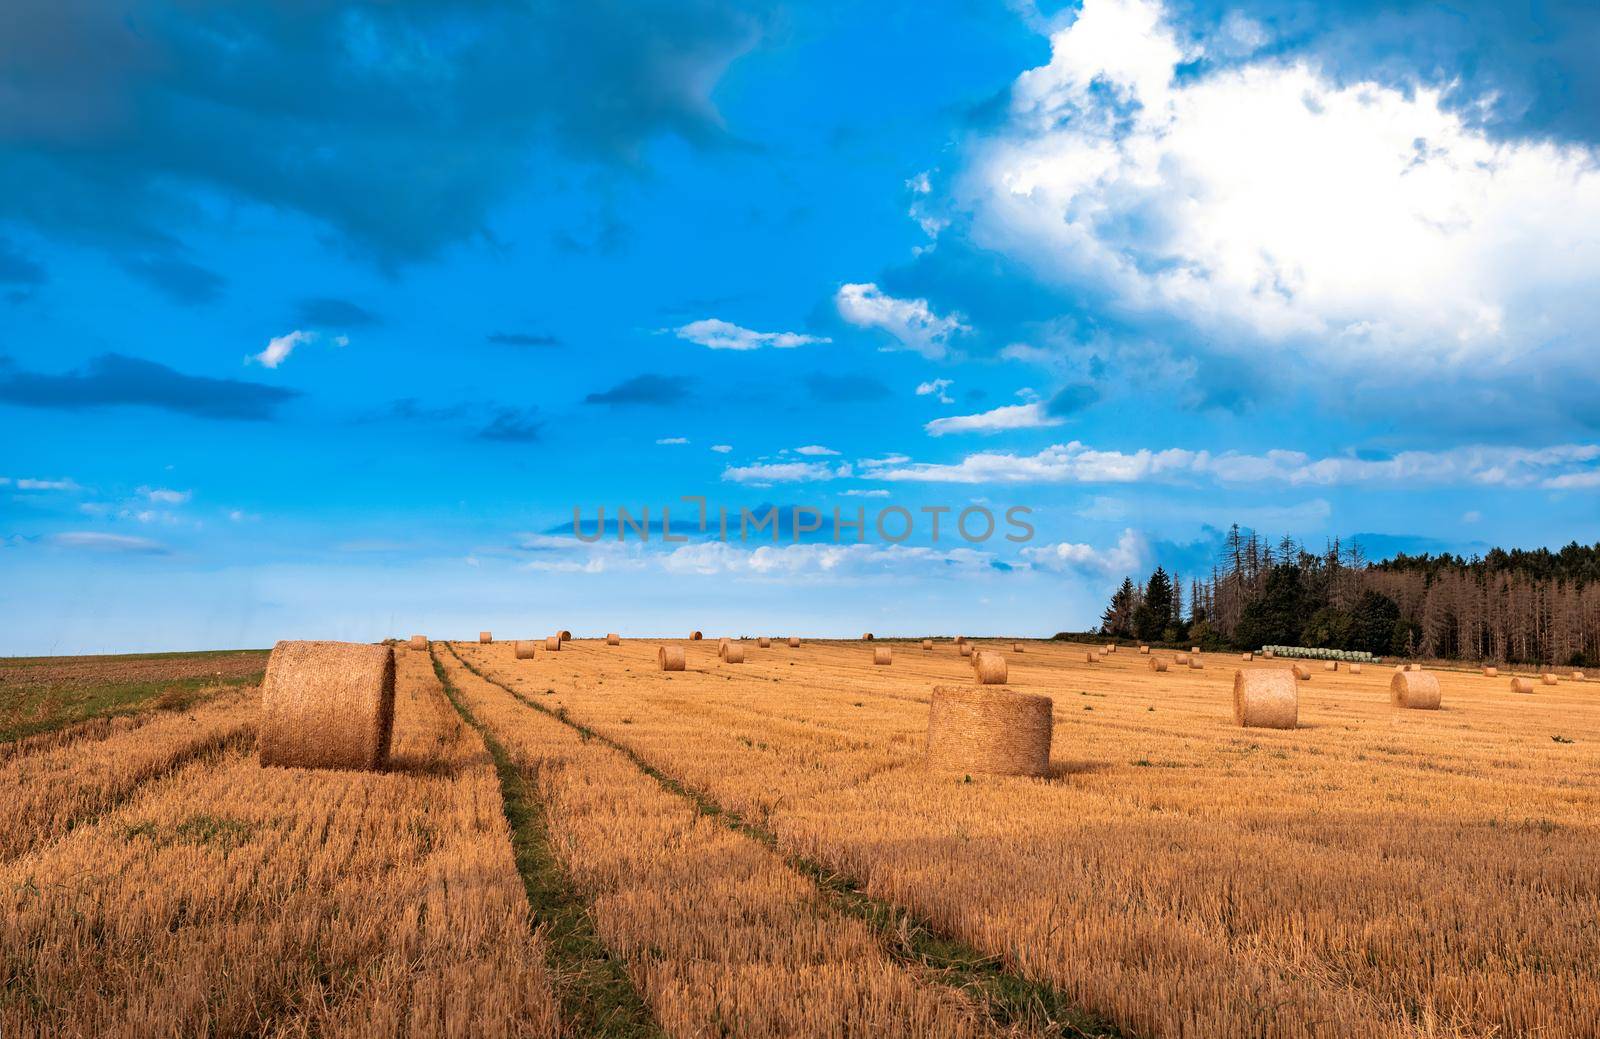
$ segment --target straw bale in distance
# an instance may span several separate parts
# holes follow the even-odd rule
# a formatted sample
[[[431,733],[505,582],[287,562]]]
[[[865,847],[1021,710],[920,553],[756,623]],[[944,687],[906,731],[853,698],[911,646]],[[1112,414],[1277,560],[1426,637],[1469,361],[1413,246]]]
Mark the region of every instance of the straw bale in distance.
[[[1026,647],[1021,643],[1014,643],[1012,649],[1013,652],[1019,654],[1024,652]]]
[[[492,632],[488,631],[480,631],[478,638],[479,644],[489,644],[493,642]]]
[[[412,650],[422,651],[426,651],[429,645],[429,641],[427,635],[412,635],[409,641],[409,645]]]
[[[1510,681],[1510,687],[1512,692],[1517,693],[1530,694],[1534,691],[1532,681],[1526,678],[1518,677],[1512,677]]]
[[[797,637],[792,636],[787,639],[787,646],[790,648],[798,648],[801,644],[801,640]]]
[[[1493,666],[1487,666],[1482,669],[1483,676],[1493,678],[1499,676],[1498,668]]]
[[[1348,672],[1353,675],[1361,674],[1362,670],[1362,665],[1358,662],[1354,662],[1349,665]]]
[[[1311,680],[1311,671],[1299,664],[1294,664],[1292,667],[1292,672],[1298,680],[1307,681]]]
[[[261,689],[262,704],[258,736],[258,753],[261,766],[381,770],[387,762],[393,724],[395,687],[395,663],[391,646],[321,641],[279,641],[270,655]]]
[[[1148,655],[1150,652],[1150,647],[1147,645],[1140,645],[1138,648],[1138,652],[1143,655]]]
[[[1241,657],[1242,661],[1249,662],[1253,661],[1254,656],[1253,652],[1244,652]]]
[[[1585,681],[1585,673],[1580,670],[1573,670],[1570,677],[1574,681]]]
[[[1166,672],[1168,667],[1167,663],[1158,657],[1152,656],[1148,660],[1149,669],[1153,672]]]
[[[1193,646],[1190,651],[1192,655],[1193,654],[1197,655],[1201,653],[1201,647],[1197,646]]]
[[[616,633],[608,633],[606,637],[606,645],[615,646],[620,644],[620,636]]]
[[[1003,685],[1008,679],[1008,668],[1006,660],[1000,653],[992,651],[978,651],[973,654],[972,664],[976,680],[980,685]]]
[[[1391,704],[1396,707],[1411,709],[1439,709],[1441,704],[1441,692],[1437,677],[1430,673],[1419,671],[1405,671],[1391,677]]]
[[[1558,684],[1559,678],[1556,674],[1547,672],[1541,675],[1541,680],[1544,685],[1551,686]]]
[[[1189,655],[1181,653],[1175,655],[1175,663],[1186,665],[1189,661]]]
[[[962,642],[957,644],[958,654],[963,657],[969,657],[972,653],[972,648],[970,644],[965,642]]]
[[[1324,671],[1337,672],[1338,668],[1338,662],[1330,660],[1324,663]]]
[[[561,640],[559,635],[548,636],[545,642],[545,648],[547,652],[558,652],[561,648]]]
[[[771,641],[770,637],[759,637],[757,641],[758,648],[771,648]]]
[[[516,640],[514,643],[514,653],[515,659],[530,659],[535,658],[536,642],[531,640]]]
[[[745,660],[745,645],[741,642],[730,642],[720,650],[723,661],[728,664],[742,664]]]
[[[1087,664],[1091,664],[1098,663],[1100,658],[1094,651],[1085,652],[1084,661]]]
[[[1048,775],[1054,704],[1050,698],[994,687],[936,686],[931,697],[927,745],[927,765],[932,772],[1040,776]]]
[[[885,666],[892,664],[892,651],[890,647],[876,647],[873,651],[873,662],[875,666]]]
[[[1409,663],[1405,666],[1407,671],[1416,672],[1420,672],[1424,669],[1420,663]]]
[[[1202,660],[1199,656],[1190,656],[1188,663],[1188,668],[1197,670],[1202,668],[1203,670],[1204,664]]]
[[[954,638],[955,644],[959,645],[966,644],[967,640],[965,636],[959,635]]]
[[[1263,659],[1272,659],[1276,656],[1273,650],[1268,649],[1263,651]]]
[[[684,671],[686,667],[686,655],[683,646],[672,645],[658,647],[658,664],[661,671]]]
[[[718,647],[717,654],[720,660],[724,656],[730,641],[727,637],[721,637],[718,642]]]
[[[691,632],[689,637],[691,641],[703,640],[702,631],[696,630]]]
[[[864,632],[861,638],[864,641],[873,641],[874,637],[873,633],[869,632]]]
[[[921,641],[921,648],[925,651],[931,651],[933,648],[933,641],[930,639],[925,639]]]
[[[558,634],[558,636],[563,642],[572,640],[572,633],[568,630],[563,629]]]
[[[1241,669],[1236,671],[1233,689],[1233,707],[1236,724],[1246,727],[1293,729],[1297,727],[1298,709],[1297,679],[1290,669]]]

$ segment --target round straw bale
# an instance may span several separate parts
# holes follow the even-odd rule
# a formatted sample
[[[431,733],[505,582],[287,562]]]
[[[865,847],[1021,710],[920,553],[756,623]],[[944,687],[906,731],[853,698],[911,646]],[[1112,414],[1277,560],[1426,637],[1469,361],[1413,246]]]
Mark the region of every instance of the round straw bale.
[[[933,641],[930,639],[925,639],[921,641],[921,648],[925,651],[931,651],[933,648]]]
[[[1085,663],[1090,664],[1098,663],[1100,658],[1095,652],[1091,651],[1085,653],[1084,660]]]
[[[425,651],[429,648],[429,641],[427,635],[412,635],[409,641],[409,645],[412,650]]]
[[[480,631],[478,638],[479,644],[488,644],[493,642],[493,637],[491,631]]]
[[[258,731],[258,755],[261,766],[381,770],[388,760],[393,723],[396,667],[391,646],[320,641],[279,641],[270,654],[261,688],[262,704]]]
[[[616,633],[608,633],[606,637],[606,644],[610,646],[615,646],[620,644],[620,636]]]
[[[1311,671],[1299,664],[1293,664],[1291,670],[1298,680],[1307,681],[1311,680]]]
[[[721,637],[718,642],[718,649],[717,654],[719,658],[723,658],[730,641],[727,637]]]
[[[963,657],[969,657],[972,653],[972,646],[968,643],[962,642],[957,644],[958,654]]]
[[[1348,668],[1349,673],[1353,675],[1361,674],[1362,670],[1362,664],[1358,663],[1351,663]]]
[[[1263,659],[1273,659],[1275,655],[1273,650],[1268,649],[1263,651]]]
[[[1419,663],[1414,662],[1406,664],[1406,670],[1412,672],[1420,672],[1423,670],[1423,666]]]
[[[1406,665],[1403,664],[1395,666],[1394,670],[1395,673],[1404,673],[1407,669]]]
[[[742,664],[745,660],[745,645],[741,642],[730,642],[722,648],[721,655],[725,664]]]
[[[572,633],[568,630],[563,629],[558,634],[560,640],[564,642],[572,640]]]
[[[1115,643],[1106,643],[1103,648],[1104,652],[1110,653],[1115,651]]]
[[[1190,651],[1192,655],[1193,654],[1197,655],[1201,653],[1201,647],[1197,646],[1193,646]]]
[[[890,647],[878,647],[873,650],[873,662],[875,666],[885,666],[892,664],[892,651]]]
[[[1246,662],[1252,662],[1254,656],[1253,652],[1244,652],[1241,657],[1242,660]]]
[[[1441,704],[1441,692],[1437,677],[1430,673],[1419,671],[1406,671],[1393,676],[1390,685],[1392,706],[1413,709],[1439,709]]]
[[[702,631],[696,630],[690,633],[689,639],[692,641],[702,640]]]
[[[1293,729],[1297,727],[1298,707],[1297,679],[1292,671],[1281,669],[1240,669],[1235,672],[1233,691],[1233,707],[1236,724],[1246,727]]]
[[[548,636],[545,642],[545,648],[547,652],[558,652],[561,648],[561,640],[559,635]]]
[[[1037,776],[1048,775],[1053,721],[1053,703],[1051,698],[993,687],[937,686],[932,694],[926,750],[928,768],[936,772]]]
[[[1485,666],[1482,672],[1484,677],[1494,678],[1499,676],[1498,668],[1493,666]]]
[[[871,641],[875,638],[871,632],[865,632],[862,636],[862,641]]]
[[[1008,669],[1006,661],[1000,653],[993,651],[978,651],[973,655],[972,664],[977,682],[981,685],[1004,685],[1008,678]]]
[[[801,645],[801,641],[798,637],[790,636],[787,640],[787,646],[790,648],[797,648]]]
[[[683,646],[672,645],[658,647],[658,664],[661,671],[684,671],[686,666],[686,655]]]
[[[1020,654],[1024,652],[1026,647],[1021,643],[1013,643],[1013,652]]]
[[[1166,672],[1168,666],[1166,662],[1155,656],[1151,656],[1148,660],[1149,669],[1153,672]]]
[[[954,642],[956,645],[960,645],[964,644],[968,641],[965,636],[959,635],[955,637]]]
[[[1574,670],[1571,674],[1571,679],[1574,681],[1585,681],[1585,673],[1581,670]]]
[[[536,642],[531,640],[517,640],[513,642],[514,648],[514,655],[515,659],[531,659],[535,657]]]
[[[1175,663],[1187,665],[1189,661],[1189,655],[1187,654],[1180,653],[1175,655]]]
[[[1544,685],[1551,686],[1557,685],[1559,681],[1559,677],[1553,673],[1542,673],[1541,680]]]
[[[758,648],[771,648],[771,637],[759,637],[757,641]]]
[[[1203,669],[1204,665],[1203,662],[1199,656],[1192,656],[1189,658],[1188,667],[1191,669]]]
[[[1533,685],[1532,681],[1526,678],[1518,677],[1513,676],[1510,680],[1510,687],[1512,692],[1517,693],[1529,694],[1533,693]]]
[[[1337,672],[1338,670],[1338,662],[1330,660],[1324,663],[1324,671]]]
[[[1138,652],[1143,655],[1148,655],[1150,652],[1150,647],[1147,645],[1140,645],[1138,648]]]

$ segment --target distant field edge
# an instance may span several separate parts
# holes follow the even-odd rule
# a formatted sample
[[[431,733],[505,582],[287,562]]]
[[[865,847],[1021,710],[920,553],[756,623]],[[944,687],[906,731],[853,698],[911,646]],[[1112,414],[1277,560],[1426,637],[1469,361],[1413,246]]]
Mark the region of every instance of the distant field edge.
[[[860,880],[837,872],[809,857],[788,854],[779,847],[777,833],[726,808],[707,794],[658,769],[628,745],[592,729],[562,711],[556,711],[534,701],[473,665],[449,646],[452,655],[467,670],[511,695],[520,703],[566,725],[582,736],[619,752],[666,791],[691,802],[701,814],[772,849],[786,864],[811,881],[832,909],[867,923],[892,958],[930,980],[958,989],[973,1000],[997,1027],[1079,1039],[1134,1039],[1135,1034],[1072,1003],[1058,988],[1026,977],[965,942],[937,932],[931,922],[901,906],[869,895]]]

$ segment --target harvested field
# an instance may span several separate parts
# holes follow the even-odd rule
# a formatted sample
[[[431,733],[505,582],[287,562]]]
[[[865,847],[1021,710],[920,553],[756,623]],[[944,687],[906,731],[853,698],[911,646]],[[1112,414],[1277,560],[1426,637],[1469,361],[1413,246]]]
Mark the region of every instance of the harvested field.
[[[1008,656],[1007,690],[1051,698],[1052,749],[1044,778],[930,773],[924,763],[932,688],[973,685],[973,663],[947,641],[876,668],[858,641],[811,641],[724,667],[714,641],[676,641],[685,670],[661,672],[654,640],[572,640],[556,653],[518,660],[513,643],[443,642],[399,655],[392,767],[382,774],[259,768],[254,761],[255,691],[217,687],[185,710],[139,710],[0,745],[0,795],[19,808],[0,819],[0,1035],[916,1036],[1069,1035],[1341,1037],[1590,1036],[1600,1033],[1600,874],[1592,850],[1600,836],[1600,682],[1568,681],[1520,695],[1475,671],[1439,671],[1441,710],[1392,710],[1387,668],[1297,683],[1298,729],[1237,728],[1233,712],[1234,669],[1285,668],[1271,659],[1152,673],[1148,657],[1108,653],[1089,665],[1083,644],[974,640],[974,651]]]

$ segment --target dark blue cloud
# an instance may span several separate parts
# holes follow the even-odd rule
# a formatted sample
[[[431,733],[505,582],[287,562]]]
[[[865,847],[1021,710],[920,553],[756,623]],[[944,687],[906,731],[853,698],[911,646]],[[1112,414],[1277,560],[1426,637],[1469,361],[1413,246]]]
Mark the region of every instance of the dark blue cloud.
[[[812,399],[824,403],[860,403],[884,399],[891,395],[888,387],[877,378],[862,374],[833,375],[824,373],[814,373],[806,377],[805,384]]]
[[[169,252],[122,255],[118,263],[127,273],[157,289],[174,302],[185,305],[199,305],[213,302],[220,297],[226,282],[220,275],[181,258]]]
[[[498,345],[544,347],[550,347],[560,345],[561,341],[557,336],[540,333],[527,333],[497,332],[488,335],[486,339],[490,343]]]
[[[493,206],[555,153],[627,168],[639,165],[645,141],[666,132],[705,148],[734,143],[708,97],[727,63],[755,44],[766,26],[764,2],[569,0],[403,0],[389,4],[351,0],[286,4],[272,0],[198,6],[169,0],[8,0],[0,40],[0,63],[11,86],[0,102],[0,220],[11,218],[118,248],[176,249],[183,228],[204,218],[194,194],[201,190],[307,214],[387,264],[432,255],[444,244],[480,235]]]
[[[502,407],[496,409],[490,421],[480,429],[477,435],[482,440],[513,443],[531,443],[542,439],[543,422],[538,416],[537,407]]]
[[[297,323],[303,327],[354,329],[381,324],[381,319],[374,313],[348,300],[329,297],[315,297],[301,301],[297,316]]]
[[[25,255],[10,242],[0,237],[0,284],[35,286],[43,284],[46,280],[46,272],[42,266]]]
[[[209,419],[259,421],[274,418],[280,406],[300,396],[299,391],[238,380],[186,375],[159,363],[117,354],[105,354],[93,359],[81,370],[59,376],[23,371],[8,359],[0,358],[0,402],[29,407],[71,411],[121,405],[146,406]]]
[[[1287,57],[1309,57],[1341,81],[1372,80],[1394,86],[1426,85],[1444,89],[1448,101],[1464,119],[1500,136],[1529,136],[1600,142],[1600,64],[1593,60],[1600,43],[1600,6],[1591,1],[1505,2],[1498,0],[1363,0],[1332,4],[1301,0],[1178,0],[1172,5],[1179,24],[1197,36],[1214,36],[1225,19],[1235,10],[1262,24],[1271,40],[1266,52]]]
[[[606,391],[591,393],[585,397],[585,403],[620,406],[637,405],[667,405],[677,403],[687,398],[690,390],[691,381],[688,377],[644,374],[626,380]]]

